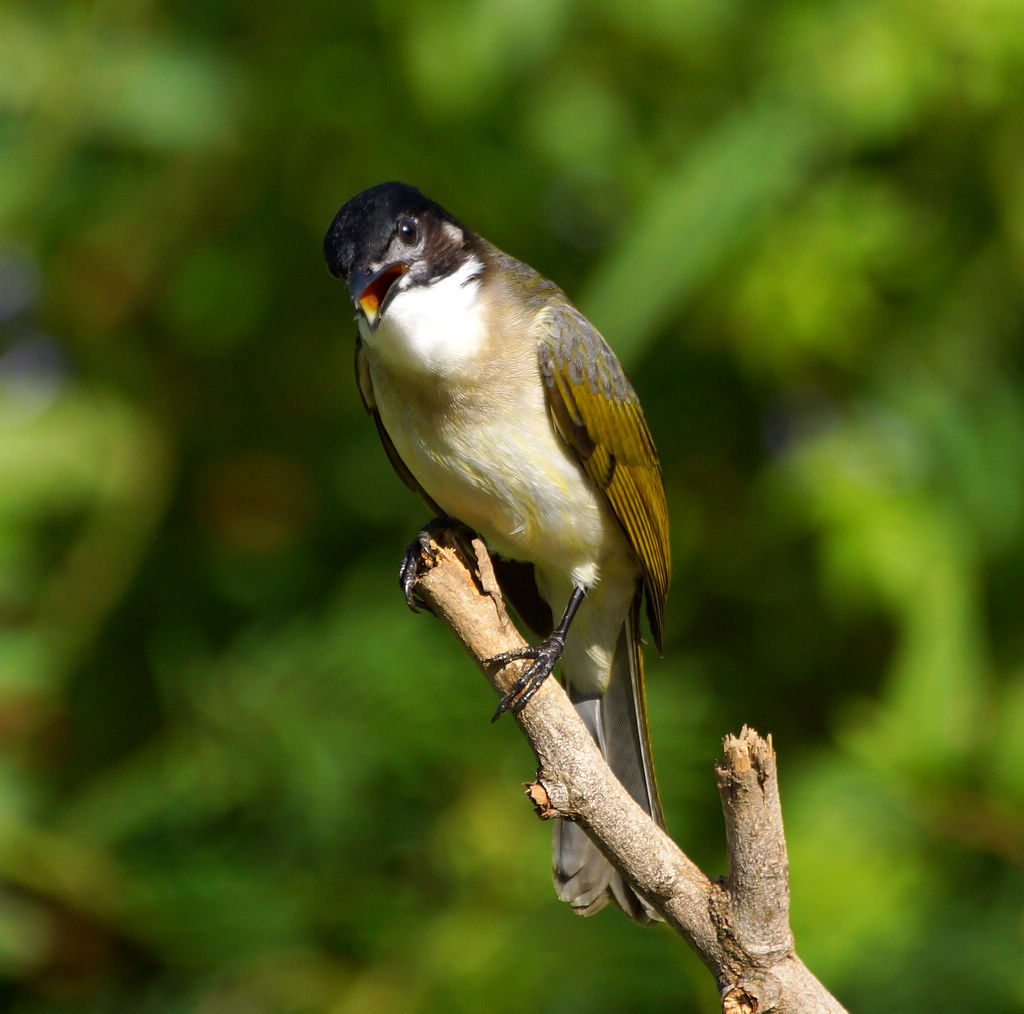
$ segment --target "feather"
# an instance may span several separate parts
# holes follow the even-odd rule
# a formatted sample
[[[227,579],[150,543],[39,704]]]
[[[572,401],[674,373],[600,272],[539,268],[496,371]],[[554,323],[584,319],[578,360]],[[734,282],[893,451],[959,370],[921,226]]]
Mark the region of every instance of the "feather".
[[[616,358],[596,329],[568,302],[549,304],[541,315],[538,355],[550,412],[563,439],[575,450],[589,478],[603,491],[639,559],[647,593],[648,611],[655,643],[661,651],[665,602],[670,576],[667,504],[658,456],[638,399]]]

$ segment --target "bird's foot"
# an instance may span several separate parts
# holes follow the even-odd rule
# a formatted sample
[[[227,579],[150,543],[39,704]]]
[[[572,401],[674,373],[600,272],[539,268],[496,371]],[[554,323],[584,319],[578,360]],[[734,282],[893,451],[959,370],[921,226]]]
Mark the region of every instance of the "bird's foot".
[[[415,586],[418,578],[435,563],[435,546],[447,534],[464,542],[468,546],[473,534],[466,526],[450,518],[439,517],[433,519],[424,526],[406,549],[399,570],[399,584],[408,607],[414,612],[419,612],[423,608],[427,608],[426,604],[415,596]]]
[[[532,659],[532,664],[521,674],[502,698],[491,720],[495,721],[505,712],[511,710],[514,715],[520,713],[525,706],[551,673],[563,652],[565,644],[564,634],[557,630],[547,638],[537,644],[519,649],[501,653],[489,659],[488,663],[502,668],[513,661]]]

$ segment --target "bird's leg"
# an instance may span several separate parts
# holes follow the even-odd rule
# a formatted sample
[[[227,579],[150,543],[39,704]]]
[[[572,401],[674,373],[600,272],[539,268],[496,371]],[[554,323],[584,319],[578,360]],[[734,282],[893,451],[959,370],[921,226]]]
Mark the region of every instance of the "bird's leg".
[[[487,660],[491,664],[503,667],[514,660],[533,659],[533,663],[523,672],[500,701],[492,720],[496,721],[504,712],[510,710],[516,715],[521,711],[550,674],[563,653],[567,631],[585,595],[585,589],[576,585],[558,624],[550,635],[536,645],[501,653]]]
[[[409,608],[414,612],[419,612],[422,602],[417,603],[414,593],[415,583],[420,574],[421,563],[424,557],[433,558],[432,542],[436,542],[441,533],[449,533],[457,539],[462,540],[468,548],[473,536],[472,531],[460,522],[446,517],[437,517],[428,522],[417,534],[415,538],[406,549],[399,570],[399,584]]]

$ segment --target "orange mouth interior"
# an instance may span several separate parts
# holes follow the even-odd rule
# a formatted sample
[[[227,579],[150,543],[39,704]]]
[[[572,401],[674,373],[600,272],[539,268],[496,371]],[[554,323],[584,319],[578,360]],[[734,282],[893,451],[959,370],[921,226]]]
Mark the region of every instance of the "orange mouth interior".
[[[377,314],[391,287],[397,279],[408,271],[407,265],[401,264],[395,264],[384,269],[364,290],[359,299],[360,305],[368,316]]]

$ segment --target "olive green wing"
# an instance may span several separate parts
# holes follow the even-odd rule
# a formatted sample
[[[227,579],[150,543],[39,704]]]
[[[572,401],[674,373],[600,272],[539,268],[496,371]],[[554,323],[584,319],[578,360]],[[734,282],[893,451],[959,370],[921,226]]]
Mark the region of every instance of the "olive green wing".
[[[670,565],[667,506],[661,469],[654,443],[636,395],[616,357],[599,333],[570,303],[550,305],[542,312],[539,345],[539,363],[549,407],[561,436],[577,454],[586,473],[607,498],[639,559],[647,594],[648,613],[656,646],[661,650],[665,602],[670,578]]]

